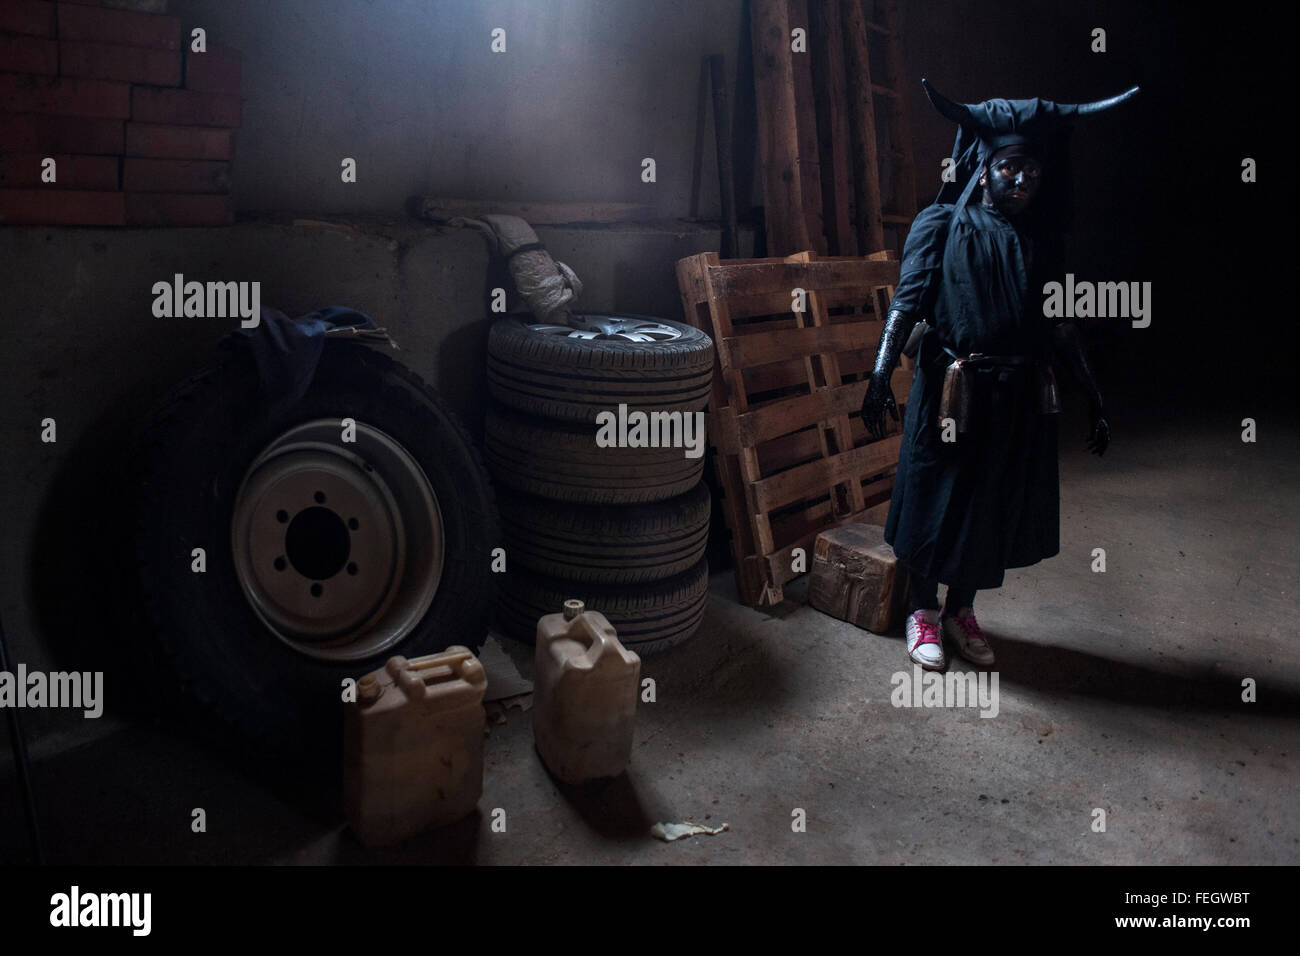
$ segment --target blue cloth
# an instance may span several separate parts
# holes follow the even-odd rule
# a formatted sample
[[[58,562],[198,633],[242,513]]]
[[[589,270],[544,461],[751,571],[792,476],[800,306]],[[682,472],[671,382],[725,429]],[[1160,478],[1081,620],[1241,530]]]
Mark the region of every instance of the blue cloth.
[[[902,563],[916,574],[967,590],[1001,587],[1005,569],[1028,566],[1059,553],[1059,489],[1056,416],[1040,414],[1033,365],[1000,371],[978,371],[972,376],[972,431],[945,443],[938,414],[949,346],[962,355],[978,351],[986,354],[1044,356],[1052,320],[1043,316],[1034,294],[1034,243],[995,210],[973,202],[953,216],[954,206],[938,203],[919,213],[909,234],[891,309],[928,316],[930,327],[921,341],[906,412],[899,461],[884,536]]]
[[[277,310],[262,305],[260,324],[254,328],[237,330],[234,334],[246,337],[252,350],[262,386],[272,403],[271,412],[277,413],[293,405],[305,395],[312,381],[323,350],[326,331],[342,327],[373,329],[377,327],[367,315],[346,307],[332,306],[292,319]]]

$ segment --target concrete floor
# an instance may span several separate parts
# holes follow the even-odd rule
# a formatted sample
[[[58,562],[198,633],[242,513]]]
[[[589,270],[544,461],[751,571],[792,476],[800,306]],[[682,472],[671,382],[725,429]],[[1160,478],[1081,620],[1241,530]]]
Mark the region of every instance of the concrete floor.
[[[972,709],[900,709],[890,705],[891,675],[907,668],[901,637],[872,635],[804,606],[799,587],[771,614],[739,606],[729,572],[715,575],[701,635],[675,653],[645,662],[643,673],[657,681],[657,703],[640,705],[631,770],[624,778],[572,792],[550,778],[532,748],[530,715],[516,711],[487,738],[484,793],[476,816],[383,853],[363,850],[342,825],[331,786],[269,774],[157,726],[126,725],[91,744],[40,759],[35,770],[51,860],[68,863],[293,863],[360,862],[832,864],[1038,863],[1131,864],[1279,864],[1300,862],[1300,803],[1295,796],[1300,734],[1300,649],[1296,643],[1298,440],[1294,418],[1261,419],[1259,443],[1240,442],[1240,412],[1230,410],[1118,429],[1112,450],[1101,462],[1083,454],[1071,419],[1062,432],[1062,555],[1009,575],[1001,591],[980,593],[976,606],[999,658],[999,712],[988,720]],[[1,858],[12,858],[22,839],[9,769],[0,764]],[[689,820],[731,829],[666,845],[645,835],[651,823]],[[207,813],[207,833],[190,832],[191,809],[202,806]],[[1090,571],[1094,547],[1107,549],[1106,574]],[[1258,703],[1241,702],[1241,681],[1256,680]],[[491,831],[493,809],[506,810],[506,833]],[[526,675],[531,649],[508,646]],[[793,809],[806,810],[806,832],[792,832]],[[1106,832],[1093,832],[1094,807],[1106,810]]]

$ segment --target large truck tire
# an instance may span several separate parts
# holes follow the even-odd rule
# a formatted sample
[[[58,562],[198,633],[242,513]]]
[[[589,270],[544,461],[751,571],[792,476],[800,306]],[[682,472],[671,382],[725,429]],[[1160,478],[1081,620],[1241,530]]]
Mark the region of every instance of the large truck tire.
[[[496,575],[491,573],[491,551],[500,544],[497,513],[487,475],[464,430],[433,391],[412,371],[362,344],[327,341],[310,390],[286,411],[270,411],[249,349],[233,345],[220,361],[176,387],[137,436],[135,451],[134,544],[144,610],[177,674],[194,697],[249,736],[273,745],[328,752],[338,745],[344,678],[357,678],[396,654],[413,657],[457,644],[480,648],[496,606]]]

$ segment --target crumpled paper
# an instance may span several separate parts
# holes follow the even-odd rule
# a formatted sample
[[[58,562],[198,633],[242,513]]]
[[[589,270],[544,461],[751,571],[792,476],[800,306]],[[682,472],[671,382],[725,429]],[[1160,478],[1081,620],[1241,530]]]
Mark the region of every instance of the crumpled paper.
[[[665,842],[671,842],[683,838],[699,834],[706,835],[715,835],[729,829],[728,824],[724,823],[719,827],[713,828],[687,821],[682,823],[656,823],[650,830],[650,835]]]

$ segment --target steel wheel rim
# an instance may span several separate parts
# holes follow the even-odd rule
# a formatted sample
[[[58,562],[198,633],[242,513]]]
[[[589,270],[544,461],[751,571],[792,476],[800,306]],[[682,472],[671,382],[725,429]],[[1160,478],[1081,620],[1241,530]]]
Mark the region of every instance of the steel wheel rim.
[[[428,610],[438,590],[443,567],[445,538],[441,511],[434,490],[420,465],[396,440],[370,424],[355,422],[354,441],[343,442],[344,428],[339,419],[319,419],[293,427],[271,442],[250,465],[235,499],[231,524],[231,543],[237,580],[255,613],[277,638],[304,655],[323,660],[358,660],[380,654],[408,637]]]
[[[586,315],[571,315],[570,324],[538,323],[526,323],[526,328],[535,333],[554,337],[590,340],[617,340],[641,343],[663,343],[677,341],[684,335],[681,330],[656,320],[644,318]]]

